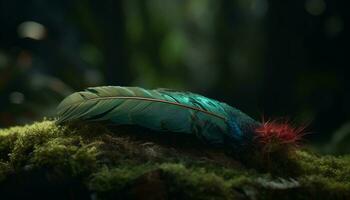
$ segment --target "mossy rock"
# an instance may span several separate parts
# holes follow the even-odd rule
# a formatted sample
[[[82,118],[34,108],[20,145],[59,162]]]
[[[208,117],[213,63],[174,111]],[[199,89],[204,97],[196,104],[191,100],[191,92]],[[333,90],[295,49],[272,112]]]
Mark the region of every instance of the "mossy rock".
[[[227,153],[223,150],[211,148],[198,142],[195,138],[185,137],[175,137],[166,134],[153,136],[149,131],[135,127],[116,127],[111,130],[100,124],[60,126],[49,120],[45,120],[31,125],[0,130],[0,199],[29,198],[62,199],[253,199],[350,199],[350,156],[335,157],[331,156],[321,156],[305,150],[297,150],[286,153],[266,156],[257,154],[246,154],[242,152],[239,159]]]

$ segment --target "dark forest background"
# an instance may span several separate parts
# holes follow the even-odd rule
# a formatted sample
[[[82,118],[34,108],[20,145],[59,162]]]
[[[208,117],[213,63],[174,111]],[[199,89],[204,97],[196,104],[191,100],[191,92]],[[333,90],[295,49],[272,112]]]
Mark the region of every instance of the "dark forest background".
[[[347,76],[349,46],[345,43],[349,33],[348,27],[349,12],[344,0],[310,0],[290,1],[268,0],[111,0],[100,1],[84,0],[35,0],[31,1],[17,0],[0,0],[0,127],[29,123],[45,116],[54,116],[55,107],[66,95],[90,86],[108,85],[139,86],[147,88],[156,88],[161,87],[193,91],[229,103],[257,119],[266,118],[286,117],[298,125],[308,124],[307,130],[313,132],[306,137],[308,143],[323,144],[349,137],[350,115],[350,80]]]

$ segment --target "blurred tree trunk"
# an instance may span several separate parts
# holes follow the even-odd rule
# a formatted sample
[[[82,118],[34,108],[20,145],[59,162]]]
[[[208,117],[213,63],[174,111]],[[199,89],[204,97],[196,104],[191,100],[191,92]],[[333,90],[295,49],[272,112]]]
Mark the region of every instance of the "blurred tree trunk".
[[[128,85],[131,81],[131,74],[128,67],[126,62],[127,60],[126,55],[124,50],[125,48],[125,30],[123,6],[123,1],[108,0],[104,2],[103,6],[103,10],[101,12],[103,19],[109,19],[106,26],[101,26],[105,29],[103,32],[103,36],[108,39],[104,39],[105,53],[105,65],[103,71],[106,76],[106,80],[107,84],[112,85]]]

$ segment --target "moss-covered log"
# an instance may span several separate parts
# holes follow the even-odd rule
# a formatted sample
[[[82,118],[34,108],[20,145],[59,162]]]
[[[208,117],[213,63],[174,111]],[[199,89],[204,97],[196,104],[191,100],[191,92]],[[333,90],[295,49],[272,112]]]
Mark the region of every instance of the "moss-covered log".
[[[146,130],[133,127],[116,127],[112,131],[99,124],[91,125],[58,126],[52,121],[45,120],[31,125],[0,130],[0,199],[27,197],[69,199],[350,199],[350,156],[337,157],[329,156],[320,156],[305,150],[297,150],[287,154],[266,156],[248,155],[246,159],[235,159],[220,149],[213,149],[201,144],[194,138],[172,138],[168,135],[150,138]]]

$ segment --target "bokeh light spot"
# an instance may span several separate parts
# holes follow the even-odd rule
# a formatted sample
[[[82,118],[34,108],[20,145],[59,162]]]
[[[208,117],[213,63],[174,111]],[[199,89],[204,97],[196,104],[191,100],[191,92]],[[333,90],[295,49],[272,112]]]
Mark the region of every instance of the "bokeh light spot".
[[[6,67],[6,66],[8,63],[8,57],[5,55],[7,54],[5,54],[0,51],[0,69]]]
[[[305,8],[308,13],[312,15],[317,16],[321,15],[325,10],[326,8],[326,4],[324,0],[307,0],[305,3]]]
[[[267,14],[268,8],[268,2],[265,0],[253,0],[251,3],[251,9],[254,15],[258,16],[256,17],[261,17],[265,16],[266,12]]]
[[[95,46],[90,44],[85,44],[87,45],[83,45],[80,51],[80,56],[84,61],[93,66],[96,66],[102,63],[103,61],[103,55],[99,49]]]
[[[330,37],[334,37],[340,34],[344,28],[344,24],[342,19],[340,17],[336,16],[331,16],[333,17],[329,17],[325,22],[325,33]]]
[[[21,23],[18,27],[18,33],[19,37],[24,38],[28,38],[36,40],[41,40],[45,37],[46,33],[46,29],[45,28],[42,24],[32,21],[28,21]]]
[[[23,93],[15,91],[15,92],[10,93],[9,97],[9,101],[14,104],[22,104],[24,102],[25,98]]]

